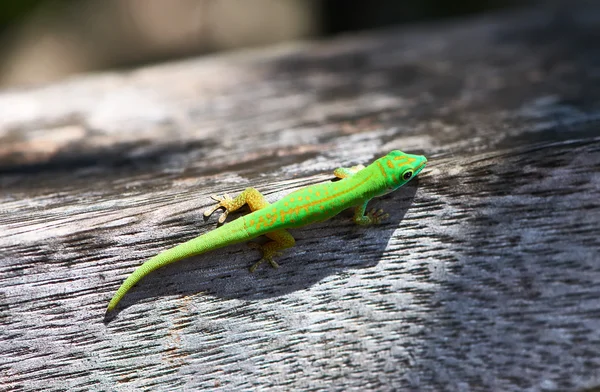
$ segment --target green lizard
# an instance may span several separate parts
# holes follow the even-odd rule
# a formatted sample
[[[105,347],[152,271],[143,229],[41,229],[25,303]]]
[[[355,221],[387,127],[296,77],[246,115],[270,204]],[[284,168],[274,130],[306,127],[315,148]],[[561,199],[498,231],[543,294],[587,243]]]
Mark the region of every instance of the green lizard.
[[[219,225],[224,222],[229,212],[236,211],[247,203],[252,212],[214,230],[158,254],[141,265],[123,282],[109,303],[107,313],[113,310],[126,293],[139,281],[154,270],[188,257],[200,254],[229,245],[247,241],[263,235],[272,240],[263,245],[253,243],[249,245],[262,251],[262,259],[249,268],[252,273],[262,262],[267,261],[274,269],[279,267],[272,257],[280,255],[281,251],[295,245],[295,240],[287,230],[326,220],[349,208],[354,207],[353,221],[360,225],[376,224],[389,216],[381,210],[372,210],[365,214],[367,204],[372,198],[384,195],[400,187],[416,176],[423,168],[428,160],[424,156],[412,155],[395,150],[366,167],[360,165],[348,168],[339,168],[334,171],[334,175],[342,180],[309,186],[291,193],[273,204],[269,203],[260,192],[253,188],[247,188],[235,199],[226,194],[222,197],[212,196],[218,203],[204,212],[207,217],[221,207],[226,211],[218,218]]]

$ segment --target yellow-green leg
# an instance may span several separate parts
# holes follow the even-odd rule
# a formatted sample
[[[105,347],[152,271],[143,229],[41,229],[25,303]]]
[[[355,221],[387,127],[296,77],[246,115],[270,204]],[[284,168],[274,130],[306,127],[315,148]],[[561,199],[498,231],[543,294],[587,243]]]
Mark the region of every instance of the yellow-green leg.
[[[230,194],[225,194],[222,196],[212,195],[211,198],[219,202],[213,206],[204,211],[204,216],[207,217],[220,208],[224,208],[223,214],[219,217],[218,222],[220,224],[224,223],[229,213],[237,210],[246,204],[250,207],[251,211],[259,210],[270,205],[270,204],[259,191],[254,188],[246,188],[241,194],[234,198],[231,198]]]
[[[365,211],[369,200],[367,200],[354,208],[354,213],[353,220],[356,224],[364,226],[380,223],[390,216],[386,213],[381,209],[373,209],[365,214]]]
[[[363,165],[357,165],[349,168],[341,167],[334,170],[334,175],[339,178],[341,179],[345,178],[350,177],[355,174],[361,170],[365,168],[365,166]]]
[[[353,220],[356,224],[364,226],[380,223],[390,216],[386,213],[381,209],[377,210],[373,209],[365,214],[365,211],[369,200],[367,200],[354,208],[354,213]],[[357,165],[352,167],[346,168],[342,167],[338,168],[333,172],[335,176],[342,179],[352,176],[366,167],[362,165]]]
[[[250,272],[254,272],[259,265],[266,261],[274,268],[279,268],[279,266],[273,259],[274,256],[280,256],[283,250],[295,246],[295,240],[291,234],[286,230],[281,229],[266,234],[267,237],[272,240],[263,245],[253,242],[247,244],[251,247],[262,251],[262,258],[260,260],[250,267]]]
[[[247,188],[241,194],[234,198],[226,194],[221,197],[215,195],[211,197],[219,203],[207,209],[203,214],[208,217],[219,208],[224,208],[224,212],[217,221],[221,224],[225,221],[229,212],[235,211],[247,204],[252,212],[262,209],[270,205],[270,204],[259,191],[254,188]],[[280,267],[273,259],[274,256],[280,255],[282,250],[289,248],[295,245],[295,240],[291,234],[286,230],[281,229],[266,234],[267,237],[272,240],[263,245],[252,242],[248,244],[250,247],[258,249],[262,251],[262,259],[250,267],[250,272],[254,272],[259,265],[266,261],[274,268]]]

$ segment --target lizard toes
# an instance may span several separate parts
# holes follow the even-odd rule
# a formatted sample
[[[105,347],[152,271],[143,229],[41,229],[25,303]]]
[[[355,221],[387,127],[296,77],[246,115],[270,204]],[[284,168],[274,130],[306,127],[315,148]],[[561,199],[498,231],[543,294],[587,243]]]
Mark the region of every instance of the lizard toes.
[[[204,211],[204,216],[207,217],[213,214],[217,209],[221,207],[221,205],[219,204],[217,204],[213,206],[208,208]]]
[[[230,210],[226,209],[225,210],[221,215],[218,220],[219,225],[220,224],[223,224],[225,221],[228,215],[229,211]]]

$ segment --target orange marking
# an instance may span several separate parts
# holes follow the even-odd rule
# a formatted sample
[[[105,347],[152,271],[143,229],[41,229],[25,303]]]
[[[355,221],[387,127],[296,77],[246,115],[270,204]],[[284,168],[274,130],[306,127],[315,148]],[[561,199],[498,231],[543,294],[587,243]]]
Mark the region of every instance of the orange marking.
[[[300,208],[306,209],[308,212],[308,208],[319,204],[319,208],[324,209],[325,207],[320,203],[324,203],[333,199],[344,195],[350,192],[363,185],[371,179],[371,175],[362,181],[356,184],[348,189],[324,198],[320,200],[313,201],[302,206],[298,206],[284,213],[285,215],[289,215],[293,213],[297,215],[299,214]],[[294,222],[294,220],[290,219],[290,222]],[[341,199],[344,201],[347,199],[343,198]]]
[[[387,160],[386,162],[388,167],[391,169],[395,168],[394,167],[394,165],[391,160]]]
[[[384,177],[390,177],[391,179],[394,183],[398,183],[398,179],[395,172],[391,172],[388,176],[385,171],[382,165],[377,161],[376,161]],[[415,161],[415,158],[403,157],[395,157],[394,160],[398,160],[402,159],[402,161],[396,165],[399,167],[403,167],[406,163],[405,162],[411,163],[411,162]],[[388,165],[390,168],[394,168],[393,163],[392,165],[391,161],[387,161]]]
[[[270,225],[268,226],[272,226],[274,225],[276,220],[277,220],[277,218],[276,214],[274,214],[271,220],[268,224]]]
[[[370,175],[346,190],[339,191],[339,187],[335,187],[334,190],[339,192],[329,195],[327,187],[322,187],[320,192],[315,190],[316,196],[320,196],[322,191],[327,196],[322,199],[316,200],[284,210],[283,209],[279,211],[279,218],[282,223],[285,223],[286,218],[289,214],[289,223],[295,223],[296,219],[299,215],[301,209],[309,213],[311,207],[318,205],[320,210],[326,211],[328,207],[322,204],[324,203],[338,197],[343,196],[348,193],[363,185],[371,179]],[[266,228],[273,225],[277,219],[277,215],[276,213],[271,220],[271,214],[266,214],[268,220],[270,221],[265,223],[264,216],[259,217],[259,223],[256,227],[257,231],[262,226]],[[287,207],[289,206],[289,202],[293,202],[294,198],[291,198],[283,204]],[[384,176],[385,176],[385,172],[379,161],[378,164]],[[346,202],[346,198],[341,198],[342,202]],[[310,198],[304,198],[308,201]]]
[[[397,162],[397,166],[399,167],[403,165],[413,163],[416,159],[417,158],[403,157],[397,157],[393,159],[401,162]]]
[[[379,161],[376,161],[377,164],[380,170],[382,175],[385,177],[387,177],[387,175],[383,166]]]

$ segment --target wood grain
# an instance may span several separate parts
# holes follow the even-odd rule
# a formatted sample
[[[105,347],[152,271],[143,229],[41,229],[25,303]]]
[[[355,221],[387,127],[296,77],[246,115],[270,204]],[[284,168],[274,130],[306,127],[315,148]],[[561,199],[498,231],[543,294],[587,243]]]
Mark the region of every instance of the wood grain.
[[[558,15],[546,9],[524,10],[441,24],[375,32],[312,43],[198,59],[119,73],[86,76],[35,89],[3,92],[0,98],[0,390],[256,390],[583,391],[600,385],[600,109],[600,7],[582,2]],[[241,244],[170,265],[145,279],[127,295],[113,320],[103,320],[106,304],[124,278],[155,253],[214,228],[217,218],[201,219],[211,194],[236,193],[252,184],[273,200],[301,186],[329,180],[335,167],[364,163],[395,148],[430,157],[429,165],[415,182],[371,204],[391,213],[388,223],[368,229],[353,226],[347,213],[325,223],[294,231],[298,245],[279,259],[281,268],[246,272],[259,255]]]

